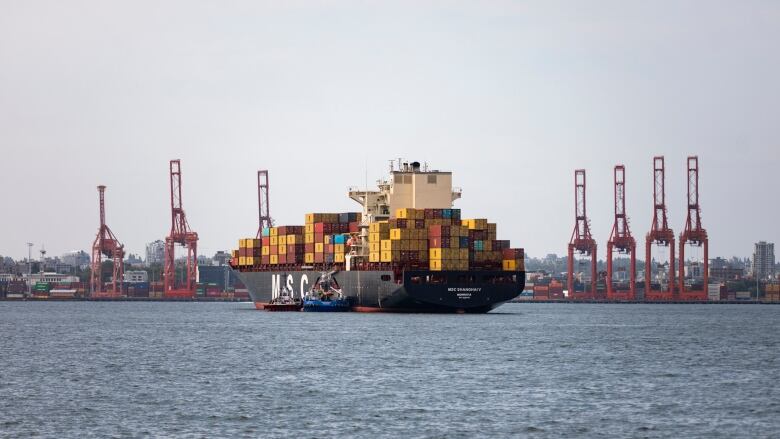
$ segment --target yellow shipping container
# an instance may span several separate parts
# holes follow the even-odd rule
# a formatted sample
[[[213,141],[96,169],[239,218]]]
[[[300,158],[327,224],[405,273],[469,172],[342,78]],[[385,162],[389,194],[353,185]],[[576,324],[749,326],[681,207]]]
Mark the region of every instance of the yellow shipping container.
[[[245,266],[246,264],[246,257],[241,256],[240,258],[239,256],[239,265],[241,266]]]
[[[459,249],[459,252],[458,259],[468,261],[469,256],[467,248],[461,248],[463,249]]]
[[[471,230],[483,230],[487,229],[487,219],[466,219],[461,221],[461,225],[467,227]]]
[[[324,214],[320,213],[309,213],[305,215],[305,223],[307,224],[311,224],[319,222],[326,222],[322,219]]]
[[[324,235],[324,243],[327,244],[332,244],[332,236],[330,235]]]
[[[278,236],[271,236],[269,240],[270,242],[268,243],[272,246],[277,246],[278,244]]]
[[[370,252],[369,255],[369,262],[375,263],[380,262],[380,252]]]
[[[246,248],[246,239],[242,239],[244,238],[240,239],[239,240],[239,248]]]
[[[323,253],[324,249],[324,244],[322,243],[315,243],[315,253]]]
[[[429,251],[429,259],[432,260],[441,260],[442,258],[442,249],[440,248],[430,248]]]
[[[381,247],[380,243],[372,242],[370,242],[369,245],[369,252],[377,252],[381,251]]]
[[[344,254],[345,250],[345,244],[334,244],[334,253],[339,254]]]
[[[277,263],[278,265],[278,255],[270,255],[270,264],[276,265]]]
[[[278,228],[274,227],[273,227],[271,228],[270,229],[270,233],[269,233],[271,237],[275,237],[278,236]]]
[[[380,262],[392,262],[392,252],[390,251],[384,251],[380,252]]]
[[[345,256],[343,253],[339,253],[337,252],[334,256],[334,262],[337,263],[344,263],[345,261]]]
[[[306,223],[304,227],[304,232],[307,233],[314,233],[314,224],[312,223]]]
[[[381,241],[379,232],[370,232],[369,235],[369,242],[379,242]]]
[[[278,254],[281,255],[286,254],[287,246],[285,245],[278,245]]]
[[[379,241],[381,242],[380,252],[381,251],[391,251],[392,249],[392,240],[387,239]]]
[[[279,235],[277,241],[278,241],[278,245],[286,245],[287,243],[287,235]]]
[[[503,260],[502,262],[502,266],[503,270],[508,271],[515,271],[516,269],[516,264],[515,260]]]
[[[309,243],[314,243],[315,239],[315,235],[312,233],[306,233],[304,237],[304,242],[308,244]]]
[[[314,253],[305,253],[304,256],[304,262],[308,264],[310,264],[314,263]]]
[[[246,257],[246,265],[250,266],[254,265],[255,261],[255,258],[253,257]]]
[[[300,240],[299,239],[296,235],[287,235],[286,238],[286,244],[289,245],[293,245],[301,242],[296,242]]]
[[[390,240],[402,240],[413,239],[413,236],[417,236],[413,233],[417,231],[410,229],[402,229],[396,228],[390,230]]]
[[[382,221],[378,222],[370,223],[369,228],[369,232],[372,233],[388,233],[389,231],[389,223],[386,221]]]
[[[430,260],[429,265],[430,270],[435,271],[441,271],[442,269],[442,261],[440,260],[432,260],[434,259]]]
[[[412,219],[410,220],[419,219],[424,219],[424,210],[420,209],[408,208],[401,208],[396,210],[396,218],[401,219]]]
[[[270,255],[270,246],[262,246],[261,249],[261,254],[262,256],[266,256]]]

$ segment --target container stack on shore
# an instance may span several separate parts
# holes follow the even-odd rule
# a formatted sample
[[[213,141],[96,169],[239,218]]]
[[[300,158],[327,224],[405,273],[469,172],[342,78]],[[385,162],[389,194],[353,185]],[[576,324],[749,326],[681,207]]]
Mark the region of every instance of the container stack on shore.
[[[780,302],[780,284],[775,283],[773,284],[767,284],[765,290],[765,301],[770,302]]]
[[[511,248],[509,240],[497,240],[497,225],[483,218],[461,219],[461,209],[420,209],[405,208],[397,210],[391,219],[368,223],[365,268],[396,268],[439,271],[492,270],[524,271],[524,253],[522,248]],[[355,212],[342,213],[306,213],[305,226],[285,226],[263,229],[261,239],[249,238],[239,240],[239,248],[233,251],[232,266],[243,269],[271,270],[282,265],[297,266],[337,267],[345,264],[346,256],[360,241],[362,214]]]

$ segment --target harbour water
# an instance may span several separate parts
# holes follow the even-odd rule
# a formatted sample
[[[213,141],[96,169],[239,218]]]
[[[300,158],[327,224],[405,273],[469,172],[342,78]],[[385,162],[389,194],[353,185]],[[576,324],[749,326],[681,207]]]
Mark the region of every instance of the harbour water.
[[[446,315],[278,313],[258,312],[248,303],[56,303],[0,302],[0,437],[20,437],[470,437],[780,437],[780,306],[736,305],[661,305],[507,304],[487,315]]]

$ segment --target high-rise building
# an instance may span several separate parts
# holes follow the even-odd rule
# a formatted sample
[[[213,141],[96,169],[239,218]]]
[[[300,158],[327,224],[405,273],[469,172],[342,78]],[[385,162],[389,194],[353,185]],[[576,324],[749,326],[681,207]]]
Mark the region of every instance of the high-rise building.
[[[775,270],[775,265],[774,244],[761,241],[755,244],[755,249],[753,257],[753,275],[759,279],[766,279],[774,276]]]
[[[740,259],[736,258],[729,260],[719,257],[717,257],[710,260],[709,269],[709,278],[714,281],[719,282],[742,279],[744,275],[744,270],[742,262]]]
[[[73,267],[87,267],[90,263],[90,255],[81,250],[74,251],[68,252],[62,255],[61,260],[63,264]]]
[[[165,250],[165,243],[161,240],[157,240],[146,245],[146,265],[158,264],[162,264],[164,260]]]

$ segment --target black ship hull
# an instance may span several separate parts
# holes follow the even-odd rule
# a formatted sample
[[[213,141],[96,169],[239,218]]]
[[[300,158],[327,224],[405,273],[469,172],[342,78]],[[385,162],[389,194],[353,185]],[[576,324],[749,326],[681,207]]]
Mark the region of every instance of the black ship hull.
[[[396,276],[391,270],[385,271],[347,271],[339,272],[333,275],[351,302],[353,310],[360,311],[455,313],[485,313],[518,296],[525,287],[525,272],[518,271],[406,271]],[[293,292],[294,298],[302,297],[322,273],[317,271],[238,271],[238,275],[247,288],[256,307],[262,310],[285,286]]]

